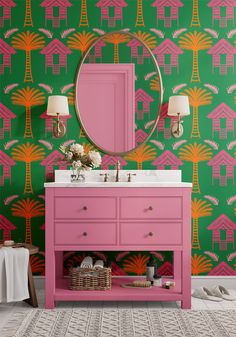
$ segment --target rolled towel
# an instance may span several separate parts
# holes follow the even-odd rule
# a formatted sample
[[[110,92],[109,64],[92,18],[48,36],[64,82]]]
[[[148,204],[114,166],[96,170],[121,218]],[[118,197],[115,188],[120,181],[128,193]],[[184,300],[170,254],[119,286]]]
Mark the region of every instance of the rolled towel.
[[[93,268],[93,262],[92,257],[88,256],[86,256],[81,263],[80,267],[83,268]]]
[[[94,265],[94,268],[104,268],[104,261],[102,260],[97,260]]]

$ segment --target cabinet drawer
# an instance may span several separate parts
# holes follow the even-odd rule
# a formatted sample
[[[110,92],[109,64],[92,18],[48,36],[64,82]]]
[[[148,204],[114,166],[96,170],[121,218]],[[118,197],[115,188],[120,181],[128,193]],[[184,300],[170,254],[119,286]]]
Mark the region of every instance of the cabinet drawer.
[[[112,245],[116,244],[116,223],[97,223],[55,223],[55,245],[61,245],[65,244],[72,245],[78,244],[79,245]]]
[[[116,199],[109,197],[56,197],[55,202],[55,218],[58,219],[112,219],[116,218]]]
[[[120,214],[121,218],[126,219],[182,219],[182,197],[127,197],[121,198],[121,203]]]
[[[141,222],[143,223],[120,223],[120,244],[123,245],[168,245],[172,244],[174,245],[178,245],[182,244],[182,234],[181,223],[176,222],[164,223],[147,223]]]

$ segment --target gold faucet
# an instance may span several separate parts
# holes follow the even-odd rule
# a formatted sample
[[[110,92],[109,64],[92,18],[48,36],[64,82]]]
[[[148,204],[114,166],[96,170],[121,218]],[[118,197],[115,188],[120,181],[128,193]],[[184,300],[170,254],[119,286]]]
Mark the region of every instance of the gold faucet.
[[[120,180],[120,174],[119,176],[120,168],[120,162],[118,159],[116,167],[116,180],[114,181],[119,182]]]

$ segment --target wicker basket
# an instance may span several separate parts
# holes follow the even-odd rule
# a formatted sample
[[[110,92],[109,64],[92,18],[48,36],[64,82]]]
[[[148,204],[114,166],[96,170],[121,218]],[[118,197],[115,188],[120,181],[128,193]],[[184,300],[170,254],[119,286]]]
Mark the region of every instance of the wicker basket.
[[[78,268],[71,268],[69,271],[69,289],[72,290],[107,290],[111,289],[111,268],[82,268],[76,267]]]

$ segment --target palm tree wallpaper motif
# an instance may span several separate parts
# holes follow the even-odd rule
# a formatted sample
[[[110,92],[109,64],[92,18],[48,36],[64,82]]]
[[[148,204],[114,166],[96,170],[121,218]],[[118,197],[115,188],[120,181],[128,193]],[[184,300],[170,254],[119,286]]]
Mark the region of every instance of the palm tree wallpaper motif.
[[[197,255],[195,252],[194,255],[192,257],[192,275],[199,275],[204,273],[208,273],[212,268],[212,264],[211,260],[209,260],[206,256],[202,255]]]
[[[145,26],[144,22],[143,13],[143,0],[137,0],[137,11],[136,22],[136,26],[143,26],[143,27]]]
[[[148,48],[153,49],[156,47],[157,43],[157,41],[155,37],[149,33],[145,32],[143,32],[139,30],[139,31],[134,33],[135,36],[147,45]]]
[[[212,45],[212,38],[205,33],[194,31],[194,32],[185,33],[185,34],[180,36],[179,44],[180,48],[188,50],[191,50],[193,54],[192,67],[192,71],[191,82],[200,82],[199,63],[199,51],[201,50],[205,50],[209,49]]]
[[[39,256],[31,255],[30,256],[30,261],[32,272],[32,273],[36,274],[43,275],[44,273],[45,264],[44,259],[40,258]]]
[[[192,191],[194,193],[200,193],[199,174],[198,166],[199,162],[209,161],[212,157],[212,152],[210,148],[205,145],[199,144],[198,145],[195,141],[194,144],[185,145],[185,146],[181,148],[179,154],[179,158],[184,161],[192,162],[193,166],[192,179],[193,186]]]
[[[12,44],[13,48],[20,50],[24,50],[26,54],[25,69],[24,82],[33,82],[32,70],[31,57],[31,51],[41,49],[45,46],[45,42],[44,38],[37,33],[26,31],[13,36],[12,40]]]
[[[112,43],[114,46],[114,63],[118,63],[120,62],[119,57],[119,44],[128,42],[130,40],[130,36],[128,35],[123,34],[119,33],[113,33],[109,35],[105,37],[104,37],[103,41],[105,42]]]
[[[199,27],[200,26],[199,13],[199,0],[192,0],[192,14],[191,27],[197,27],[195,26]]]
[[[67,43],[70,49],[80,50],[81,54],[83,55],[85,52],[97,38],[93,33],[83,31],[82,33],[78,32],[75,33],[70,36],[69,37]]]
[[[29,193],[33,194],[32,182],[31,171],[31,163],[33,162],[42,160],[44,158],[45,154],[44,150],[39,146],[34,144],[30,144],[28,141],[26,144],[23,144],[19,145],[12,150],[12,157],[14,160],[24,162],[26,166],[26,173],[25,180],[24,193]]]
[[[38,89],[30,88],[28,85],[26,88],[20,89],[19,89],[12,94],[11,99],[13,104],[16,105],[24,106],[26,110],[25,115],[25,125],[24,138],[33,138],[32,128],[31,115],[31,107],[40,105],[44,104],[45,100],[45,97],[43,93]]]
[[[192,248],[195,249],[200,249],[199,234],[199,222],[198,224],[199,218],[210,216],[212,215],[212,210],[213,210],[210,203],[209,203],[204,200],[197,200],[195,197],[192,202],[192,217],[193,221],[192,232]]]
[[[32,16],[31,1],[32,0],[25,0],[25,15],[24,24],[25,28],[27,26],[33,27]]]
[[[189,98],[189,103],[192,108],[193,108],[192,119],[192,126],[191,137],[194,138],[200,138],[199,123],[199,107],[202,106],[210,105],[212,102],[213,97],[211,93],[205,89],[199,88],[195,86],[193,87],[195,88],[191,88],[184,90],[183,95],[187,95]]]
[[[149,259],[149,256],[147,255],[143,255],[140,253],[139,253],[136,255],[131,256],[124,260],[123,267],[124,271],[134,274],[139,275],[139,276],[144,274],[146,271],[146,265]]]
[[[80,20],[79,27],[85,26],[88,27],[89,25],[88,21],[87,6],[87,0],[82,0],[81,3],[81,9]]]
[[[29,244],[32,244],[31,222],[32,218],[44,216],[44,204],[40,203],[39,201],[33,200],[29,198],[27,198],[18,201],[12,205],[11,209],[13,217],[14,216],[24,218],[26,223],[25,242]]]
[[[137,168],[138,170],[142,170],[142,166],[143,162],[148,161],[154,160],[156,157],[156,150],[152,147],[149,145],[144,143],[135,150],[125,156],[124,159],[132,161],[137,162]]]

